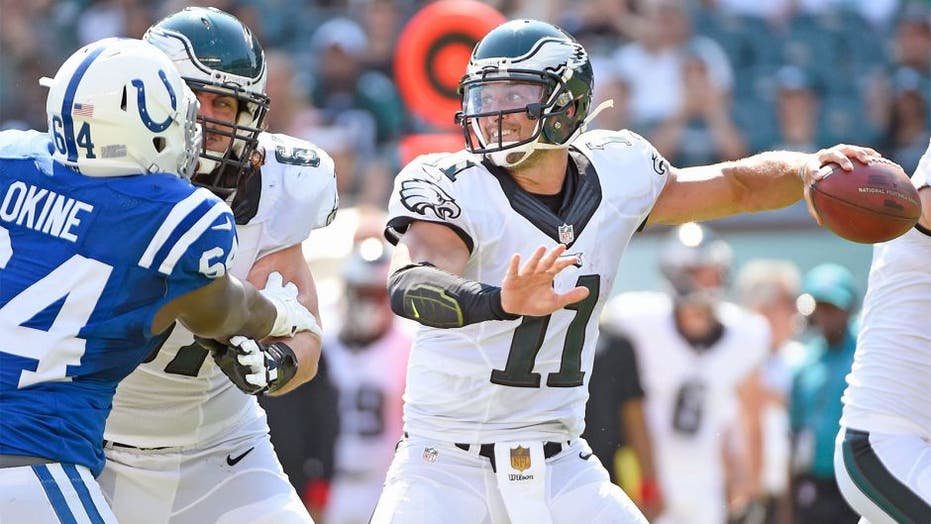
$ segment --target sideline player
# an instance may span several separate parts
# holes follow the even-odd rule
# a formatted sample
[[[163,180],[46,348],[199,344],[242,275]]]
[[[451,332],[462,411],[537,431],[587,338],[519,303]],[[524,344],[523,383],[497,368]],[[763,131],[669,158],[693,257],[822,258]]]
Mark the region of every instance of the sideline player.
[[[852,368],[842,400],[844,405],[834,456],[835,475],[841,491],[850,506],[872,524],[904,522],[931,522],[931,364],[931,323],[928,318],[931,296],[931,150],[930,143],[912,178],[922,203],[922,214],[916,227],[897,239],[875,246]]]
[[[104,466],[103,430],[116,383],[166,341],[176,320],[205,337],[292,335],[297,328],[318,330],[312,316],[297,303],[297,289],[283,286],[275,274],[261,294],[226,272],[237,247],[229,206],[204,189],[195,189],[189,182],[201,136],[195,121],[197,100],[168,59],[151,45],[134,39],[105,39],[79,49],[61,66],[54,79],[42,79],[50,89],[47,101],[49,133],[9,131],[0,135],[0,318],[0,522],[117,522],[94,479]]]
[[[242,341],[238,351],[261,352],[256,366],[275,368],[278,377],[264,388],[248,383],[244,377],[255,370],[239,364],[234,352],[219,356],[219,366],[208,355],[208,350],[179,326],[166,344],[119,386],[106,430],[107,466],[100,481],[119,519],[139,524],[198,522],[275,523],[310,522],[310,516],[283,472],[270,443],[265,413],[250,393],[284,394],[316,374],[321,340],[308,334],[273,341]],[[313,228],[328,225],[337,207],[332,159],[314,145],[289,136],[264,132],[266,68],[263,51],[250,30],[230,14],[211,8],[187,8],[162,20],[149,29],[143,38],[166,53],[202,103],[199,118],[205,129],[205,146],[193,180],[229,201],[235,215],[240,250],[230,272],[251,282],[263,283],[269,273],[276,270],[298,286],[300,302],[316,315],[318,310],[315,283],[300,247]]]
[[[396,444],[401,436],[402,399],[406,366],[411,343],[410,322],[392,314],[385,284],[387,279],[390,256],[387,244],[383,239],[370,237],[359,240],[344,265],[341,274],[344,284],[342,323],[337,336],[325,339],[327,370],[332,383],[339,393],[340,430],[336,439],[334,453],[334,472],[324,521],[329,524],[367,524],[379,496]]]
[[[594,75],[585,49],[561,29],[543,22],[517,19],[492,30],[477,44],[460,85],[463,111],[458,118],[465,133],[467,152],[423,156],[408,165],[395,180],[386,233],[396,243],[389,286],[394,312],[422,323],[411,352],[405,396],[405,429],[372,522],[405,522],[641,522],[645,520],[580,438],[599,315],[613,284],[620,258],[631,236],[643,222],[671,224],[781,207],[799,200],[822,164],[836,162],[849,171],[852,157],[864,161],[877,153],[867,148],[840,145],[814,154],[771,152],[732,162],[684,169],[672,168],[645,140],[630,131],[583,131],[598,109],[589,112]]]
[[[761,459],[760,419],[754,401],[758,385],[758,370],[768,350],[770,331],[764,318],[724,300],[733,258],[731,247],[707,228],[690,222],[672,230],[659,251],[659,265],[670,292],[635,292],[621,294],[608,302],[602,324],[629,337],[634,347],[645,393],[645,410],[653,441],[657,475],[665,502],[665,512],[653,521],[659,523],[719,524],[727,520],[729,498],[736,505],[745,504],[757,489]]]

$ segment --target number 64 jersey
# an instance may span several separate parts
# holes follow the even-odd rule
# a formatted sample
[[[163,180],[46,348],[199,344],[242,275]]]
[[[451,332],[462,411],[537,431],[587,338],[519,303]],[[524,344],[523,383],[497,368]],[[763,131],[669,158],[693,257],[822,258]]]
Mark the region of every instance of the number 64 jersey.
[[[119,385],[106,428],[105,439],[141,448],[187,446],[210,443],[219,438],[229,437],[229,429],[264,415],[254,396],[244,394],[232,384],[210,357],[208,350],[194,342],[193,335],[181,325],[176,325],[167,342]],[[246,206],[234,202],[237,223],[238,251],[229,272],[244,281],[256,260],[266,255],[300,243],[308,237],[311,230],[329,224],[335,213],[337,198],[333,162],[325,152],[304,141],[285,135],[262,133],[258,142],[265,151],[265,160],[260,172],[254,175],[243,191],[249,192]]]
[[[563,242],[568,254],[579,256],[580,263],[561,272],[553,282],[559,292],[581,285],[590,289],[589,298],[544,317],[524,317],[511,321],[487,321],[459,328],[443,329],[420,326],[410,355],[404,409],[405,431],[410,434],[454,442],[490,442],[521,439],[561,441],[580,436],[584,428],[584,413],[598,330],[598,318],[613,285],[619,263],[630,238],[647,217],[668,178],[666,162],[645,139],[631,132],[592,131],[579,136],[570,150],[570,165],[559,215],[517,185],[507,172],[466,153],[427,155],[414,160],[397,177],[390,203],[386,235],[395,242],[413,220],[447,224],[462,238],[471,253],[463,278],[499,285],[513,253],[519,253],[524,261],[540,244],[550,249]]]

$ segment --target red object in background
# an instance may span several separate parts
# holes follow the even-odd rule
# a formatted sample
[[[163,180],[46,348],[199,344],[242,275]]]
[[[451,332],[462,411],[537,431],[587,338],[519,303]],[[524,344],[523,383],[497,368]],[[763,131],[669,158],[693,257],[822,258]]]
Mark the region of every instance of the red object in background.
[[[853,159],[854,171],[844,171],[836,164],[829,164],[821,169],[828,174],[810,186],[811,198],[815,208],[824,226],[842,238],[861,243],[874,243],[887,241],[902,235],[914,226],[921,214],[921,206],[918,194],[907,175],[899,165],[882,158],[865,165]]]
[[[460,78],[464,75],[472,49],[478,41],[493,28],[505,22],[506,17],[490,6],[475,0],[441,0],[425,7],[410,20],[400,34],[395,56],[395,80],[403,100],[411,112],[430,124],[444,130],[456,130],[459,126],[454,122],[455,113],[461,108],[457,91]]]
[[[406,165],[412,160],[418,156],[424,154],[442,152],[456,152],[464,148],[464,138],[462,132],[452,132],[450,133],[426,134],[415,134],[404,136],[399,145],[401,166]]]

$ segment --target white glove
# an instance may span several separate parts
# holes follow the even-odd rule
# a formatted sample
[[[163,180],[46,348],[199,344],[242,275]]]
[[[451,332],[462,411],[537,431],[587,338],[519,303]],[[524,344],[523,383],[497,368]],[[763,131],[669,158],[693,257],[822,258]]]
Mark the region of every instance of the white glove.
[[[276,391],[285,385],[296,375],[298,366],[297,359],[292,349],[283,342],[277,342],[267,345],[242,336],[233,336],[227,346],[214,341],[198,339],[202,346],[211,348],[211,353],[216,363],[233,384],[245,393],[256,395]]]
[[[297,299],[299,289],[292,283],[283,284],[283,276],[277,272],[271,272],[268,277],[266,287],[259,292],[274,305],[277,311],[277,315],[272,329],[268,336],[283,337],[289,337],[301,331],[309,331],[321,338],[321,330],[314,316]]]
[[[259,390],[263,390],[267,388],[269,383],[277,378],[277,369],[269,369],[269,367],[266,356],[259,345],[255,340],[240,336],[230,338],[229,345],[239,350],[236,358],[241,367],[240,373],[245,382],[254,386]]]

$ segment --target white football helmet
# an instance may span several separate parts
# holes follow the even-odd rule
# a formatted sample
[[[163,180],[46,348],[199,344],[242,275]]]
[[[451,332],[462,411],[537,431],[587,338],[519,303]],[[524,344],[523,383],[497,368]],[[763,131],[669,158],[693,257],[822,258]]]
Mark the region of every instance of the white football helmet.
[[[733,252],[728,243],[718,237],[709,228],[693,222],[678,226],[670,232],[659,252],[659,267],[661,272],[671,286],[676,298],[693,300],[698,299],[709,300],[713,302],[723,298],[733,260]]]
[[[42,77],[40,84],[50,89],[47,99],[48,131],[54,146],[53,159],[74,168],[84,175],[95,177],[114,177],[163,172],[190,178],[196,162],[201,140],[201,131],[196,122],[198,103],[195,95],[186,85],[170,60],[156,48],[140,40],[119,38],[108,38],[86,45],[67,59],[52,79]]]

